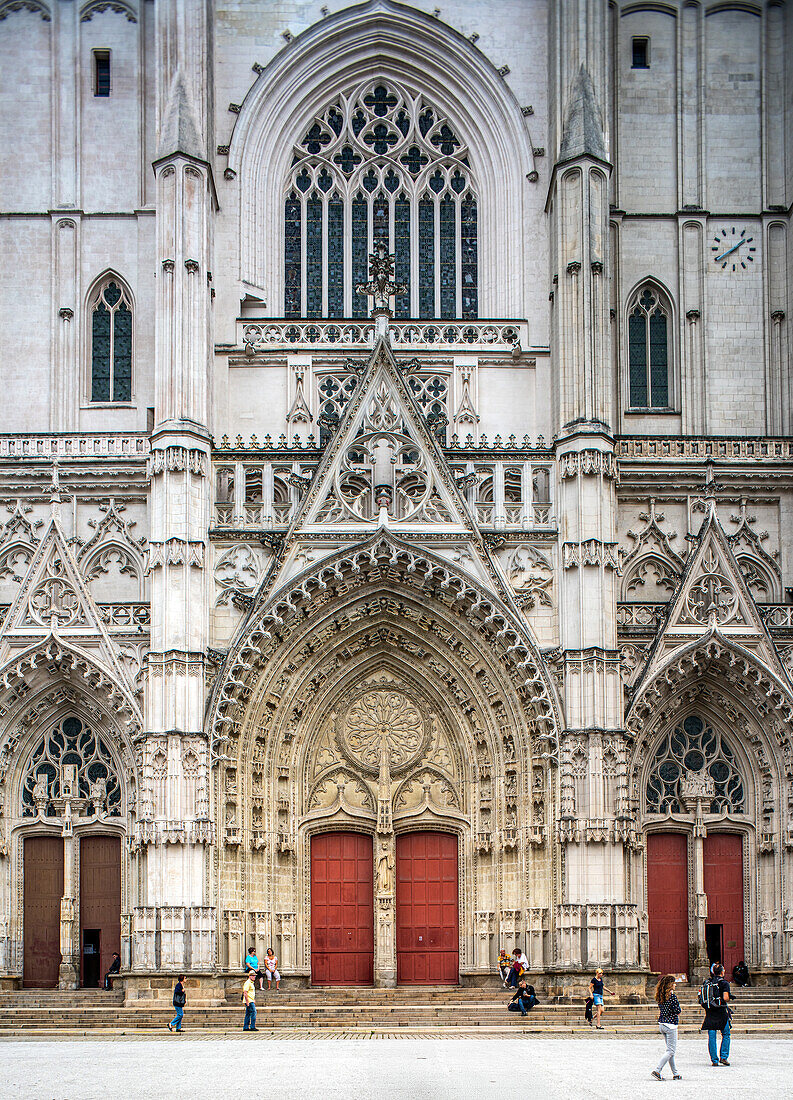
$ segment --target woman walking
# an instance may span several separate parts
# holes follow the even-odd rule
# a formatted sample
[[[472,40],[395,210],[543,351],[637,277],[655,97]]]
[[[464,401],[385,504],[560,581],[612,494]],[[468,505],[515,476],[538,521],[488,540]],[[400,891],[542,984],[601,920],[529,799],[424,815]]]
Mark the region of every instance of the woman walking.
[[[658,1080],[662,1080],[662,1070],[668,1061],[674,1080],[679,1080],[683,1078],[677,1071],[675,1059],[678,1035],[678,1029],[681,1007],[674,990],[676,978],[672,975],[666,975],[659,980],[655,992],[655,999],[659,1007],[659,1030],[666,1040],[666,1050],[656,1068],[652,1072],[652,1076]]]
[[[604,1006],[603,997],[604,991],[613,996],[615,993],[604,985],[603,970],[598,968],[594,977],[590,983],[590,994],[593,999],[593,1004],[596,1011],[596,1029],[603,1029],[600,1021]]]
[[[175,1009],[175,1018],[167,1025],[170,1032],[182,1033],[182,1020],[186,999],[185,986],[184,988],[185,975],[179,975],[173,991],[173,1006]]]

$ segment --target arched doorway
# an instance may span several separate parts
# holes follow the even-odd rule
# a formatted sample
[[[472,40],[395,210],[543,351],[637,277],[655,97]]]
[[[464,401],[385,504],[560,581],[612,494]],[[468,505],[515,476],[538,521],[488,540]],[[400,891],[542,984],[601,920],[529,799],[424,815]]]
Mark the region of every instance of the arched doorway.
[[[738,833],[709,832],[704,840],[703,849],[704,886],[707,899],[707,915],[705,927],[705,938],[709,962],[721,961],[730,976],[734,965],[744,958],[744,904],[743,837]]]
[[[371,985],[373,981],[374,959],[374,914],[373,847],[371,835],[349,832],[318,833],[311,837],[311,982],[318,985]]]
[[[110,967],[114,953],[120,953],[121,885],[121,844],[119,836],[99,835],[84,835],[80,841],[80,890],[79,901],[80,923],[80,982],[83,987],[97,988]]]
[[[459,978],[458,840],[455,834],[431,831],[420,831],[399,834],[396,841],[396,926],[397,980],[399,984],[458,984]]]
[[[23,842],[24,896],[23,987],[28,988],[56,988],[58,983],[61,958],[60,941],[60,919],[64,882],[64,851],[62,837],[55,835],[25,837]]]

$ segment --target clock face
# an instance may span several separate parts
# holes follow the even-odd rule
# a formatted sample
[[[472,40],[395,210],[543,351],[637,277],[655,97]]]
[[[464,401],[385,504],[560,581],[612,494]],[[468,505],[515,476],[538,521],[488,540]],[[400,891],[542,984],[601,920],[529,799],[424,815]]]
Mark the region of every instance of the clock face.
[[[756,249],[753,243],[753,237],[748,236],[745,228],[739,233],[735,226],[730,229],[722,229],[714,238],[712,249],[714,262],[719,265],[723,270],[729,268],[734,272],[740,269],[746,269],[750,263],[754,262]]]

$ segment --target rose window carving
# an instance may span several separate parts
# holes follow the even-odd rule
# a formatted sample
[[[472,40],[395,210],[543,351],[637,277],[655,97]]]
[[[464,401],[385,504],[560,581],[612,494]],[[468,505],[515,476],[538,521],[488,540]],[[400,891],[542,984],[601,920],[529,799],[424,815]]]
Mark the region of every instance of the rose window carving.
[[[646,787],[646,808],[648,813],[686,813],[697,800],[701,801],[706,812],[717,813],[724,812],[745,813],[745,797],[744,786],[734,755],[721,734],[696,716],[690,716],[663,739],[657,751]]]
[[[54,617],[60,625],[70,625],[80,618],[80,604],[79,599],[66,573],[66,569],[61,559],[56,557],[47,566],[45,575],[36,586],[31,594],[29,602],[30,613],[34,620],[44,625],[49,624]]]
[[[698,623],[705,624],[713,621],[718,624],[727,623],[734,617],[738,609],[738,597],[734,587],[719,572],[719,561],[712,549],[703,558],[703,574],[692,586],[686,598],[686,606],[691,619]]]
[[[352,704],[344,720],[343,733],[343,746],[350,759],[369,772],[378,772],[384,750],[388,753],[389,771],[394,772],[407,766],[417,758],[424,747],[426,736],[425,721],[420,711],[406,696],[390,687],[367,690]]]

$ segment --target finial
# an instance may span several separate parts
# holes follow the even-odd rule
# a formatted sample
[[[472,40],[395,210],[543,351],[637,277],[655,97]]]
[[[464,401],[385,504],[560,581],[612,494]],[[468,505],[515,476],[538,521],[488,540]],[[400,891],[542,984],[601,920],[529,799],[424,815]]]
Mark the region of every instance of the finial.
[[[52,481],[50,487],[50,505],[52,518],[60,521],[61,517],[61,496],[59,480],[59,469],[57,456],[53,458],[52,477]]]
[[[373,304],[370,316],[376,321],[375,331],[377,336],[388,337],[389,322],[393,315],[389,299],[395,295],[407,293],[407,285],[394,282],[395,256],[389,253],[385,242],[377,239],[374,243],[374,250],[369,256],[370,279],[368,283],[357,285],[356,292],[360,295],[373,298]]]

